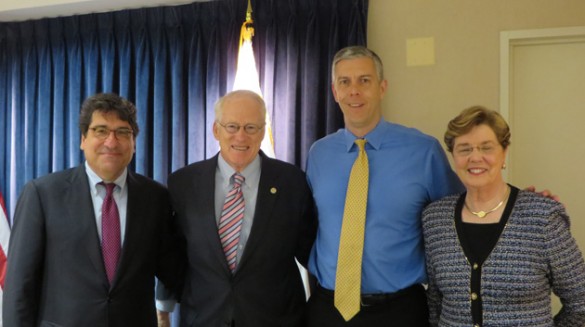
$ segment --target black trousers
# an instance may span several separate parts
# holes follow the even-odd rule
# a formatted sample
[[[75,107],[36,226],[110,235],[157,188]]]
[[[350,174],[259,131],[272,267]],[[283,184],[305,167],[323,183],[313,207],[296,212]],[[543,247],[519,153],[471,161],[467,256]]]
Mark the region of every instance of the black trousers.
[[[308,327],[428,327],[428,309],[425,291],[422,285],[417,285],[408,289],[408,290],[379,303],[366,306],[362,305],[359,313],[347,322],[343,318],[334,305],[333,295],[331,291],[327,291],[320,287],[316,287],[308,303]]]

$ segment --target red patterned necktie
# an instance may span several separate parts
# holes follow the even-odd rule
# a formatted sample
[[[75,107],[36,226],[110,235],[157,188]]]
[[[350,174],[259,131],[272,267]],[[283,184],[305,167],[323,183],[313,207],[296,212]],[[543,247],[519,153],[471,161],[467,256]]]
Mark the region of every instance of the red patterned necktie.
[[[226,196],[218,226],[219,234],[223,249],[230,271],[234,273],[236,266],[237,249],[239,242],[245,206],[241,186],[244,181],[244,177],[240,173],[236,173],[232,176],[233,182],[233,186]]]
[[[113,196],[113,191],[116,185],[113,183],[102,183],[106,189],[106,196],[103,201],[102,208],[102,253],[105,267],[109,283],[111,285],[115,275],[121,249],[121,238],[119,212]]]

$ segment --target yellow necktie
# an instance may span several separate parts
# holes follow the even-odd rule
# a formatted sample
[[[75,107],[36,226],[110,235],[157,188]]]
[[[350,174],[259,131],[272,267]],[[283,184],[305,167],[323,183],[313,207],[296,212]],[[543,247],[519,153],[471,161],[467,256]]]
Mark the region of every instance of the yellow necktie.
[[[368,160],[365,148],[366,139],[358,139],[354,142],[359,146],[359,154],[353,165],[350,175],[346,197],[338,257],[334,298],[335,306],[347,322],[356,315],[360,309],[361,283],[361,274],[367,199],[368,191],[368,177],[369,173]]]

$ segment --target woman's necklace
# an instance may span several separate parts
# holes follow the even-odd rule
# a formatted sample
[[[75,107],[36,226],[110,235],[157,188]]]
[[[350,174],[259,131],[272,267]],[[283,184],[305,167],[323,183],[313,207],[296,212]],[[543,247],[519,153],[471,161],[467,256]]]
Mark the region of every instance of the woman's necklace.
[[[485,217],[489,214],[499,209],[507,199],[510,191],[510,187],[507,187],[506,193],[503,199],[493,208],[487,211],[481,211],[475,212],[471,210],[467,204],[465,200],[464,204],[467,210],[472,214],[480,218],[484,218]]]

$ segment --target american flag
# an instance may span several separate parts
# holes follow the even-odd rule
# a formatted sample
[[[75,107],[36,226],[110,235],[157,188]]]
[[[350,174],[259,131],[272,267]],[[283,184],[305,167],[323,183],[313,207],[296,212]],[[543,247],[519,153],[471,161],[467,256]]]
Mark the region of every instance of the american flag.
[[[10,229],[4,201],[1,192],[0,195],[0,308],[2,307],[2,298],[3,292],[4,282],[6,271],[6,267],[8,248],[9,244]],[[2,313],[0,309],[0,327],[2,326]]]

